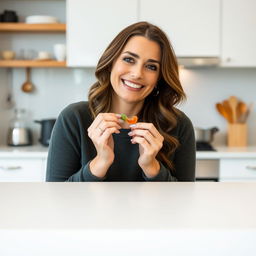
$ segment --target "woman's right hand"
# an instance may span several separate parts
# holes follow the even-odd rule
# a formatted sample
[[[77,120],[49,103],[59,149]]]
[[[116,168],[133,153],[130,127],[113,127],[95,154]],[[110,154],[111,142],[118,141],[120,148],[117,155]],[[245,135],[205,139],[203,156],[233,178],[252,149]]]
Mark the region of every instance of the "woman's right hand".
[[[90,169],[93,175],[100,177],[104,177],[109,167],[114,161],[114,143],[112,133],[120,133],[119,129],[121,129],[120,123],[124,122],[120,119],[121,115],[112,113],[101,113],[96,116],[96,118],[88,129],[88,135],[92,141],[95,147],[97,152],[97,156],[90,162]]]

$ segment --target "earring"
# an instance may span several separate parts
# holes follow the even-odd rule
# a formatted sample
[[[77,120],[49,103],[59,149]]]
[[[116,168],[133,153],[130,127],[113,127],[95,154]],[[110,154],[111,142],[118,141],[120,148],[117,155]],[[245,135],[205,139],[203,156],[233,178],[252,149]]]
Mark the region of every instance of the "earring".
[[[159,90],[156,86],[153,91],[152,97],[153,96],[155,97],[158,96],[159,92]]]

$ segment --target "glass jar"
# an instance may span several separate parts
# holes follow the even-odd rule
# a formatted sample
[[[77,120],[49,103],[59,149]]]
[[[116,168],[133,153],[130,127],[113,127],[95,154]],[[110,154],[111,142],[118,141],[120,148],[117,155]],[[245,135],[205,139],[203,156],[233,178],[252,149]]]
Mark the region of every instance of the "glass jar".
[[[25,146],[32,145],[32,133],[28,126],[28,122],[26,116],[26,110],[24,109],[15,109],[14,113],[14,117],[10,121],[8,132],[7,140],[7,144],[10,146]]]

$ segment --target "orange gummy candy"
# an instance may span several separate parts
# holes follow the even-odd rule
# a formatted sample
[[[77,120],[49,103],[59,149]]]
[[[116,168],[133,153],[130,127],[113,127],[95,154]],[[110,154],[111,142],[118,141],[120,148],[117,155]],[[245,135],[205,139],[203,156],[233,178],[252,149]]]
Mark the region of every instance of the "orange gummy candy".
[[[138,117],[136,116],[132,116],[134,117],[128,118],[127,117],[126,122],[130,124],[136,124],[138,120]]]

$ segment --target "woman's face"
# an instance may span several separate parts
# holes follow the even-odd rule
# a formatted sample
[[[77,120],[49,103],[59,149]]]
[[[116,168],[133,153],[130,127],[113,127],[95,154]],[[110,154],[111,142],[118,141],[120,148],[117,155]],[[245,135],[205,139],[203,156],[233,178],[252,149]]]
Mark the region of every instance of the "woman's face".
[[[124,101],[128,103],[134,103],[143,102],[146,97],[152,92],[157,83],[160,71],[160,66],[161,50],[159,45],[155,42],[150,40],[145,37],[141,36],[134,36],[129,39],[122,52],[115,62],[114,62],[112,67],[110,79],[114,92],[114,101],[116,96],[120,100]]]

